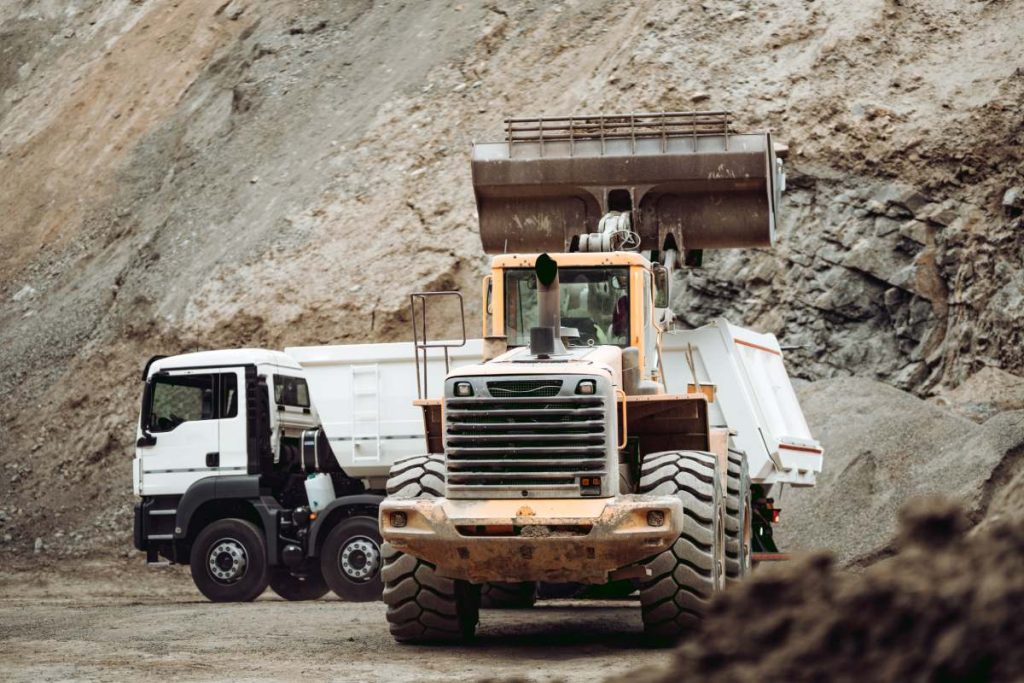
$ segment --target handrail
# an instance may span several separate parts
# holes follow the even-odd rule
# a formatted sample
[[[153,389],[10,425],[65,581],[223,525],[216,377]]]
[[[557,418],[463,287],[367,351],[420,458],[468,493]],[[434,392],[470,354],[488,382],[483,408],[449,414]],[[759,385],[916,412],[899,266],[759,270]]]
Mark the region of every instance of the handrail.
[[[415,292],[410,295],[411,319],[413,335],[418,398],[422,400],[428,395],[428,375],[427,354],[429,348],[440,348],[444,349],[445,371],[446,375],[450,370],[449,349],[465,346],[467,341],[464,310],[464,301],[461,293],[456,291],[442,291],[438,292]],[[437,342],[430,342],[428,336],[426,313],[426,299],[433,297],[442,297],[445,296],[458,296],[462,336],[461,341],[457,343],[447,341]],[[417,301],[420,306],[420,316],[417,320]],[[422,352],[422,367],[419,361]]]

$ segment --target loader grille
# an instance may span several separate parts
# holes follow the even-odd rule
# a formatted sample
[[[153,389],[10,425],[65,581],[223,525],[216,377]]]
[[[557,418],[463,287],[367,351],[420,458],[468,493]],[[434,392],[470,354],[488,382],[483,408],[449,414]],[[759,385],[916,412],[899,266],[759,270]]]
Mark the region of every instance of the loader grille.
[[[545,395],[560,392],[562,381],[487,382],[490,397],[447,398],[445,411],[447,470],[447,495],[452,498],[495,497],[518,497],[528,495],[561,497],[580,495],[579,476],[604,476],[607,469],[605,398],[601,396]],[[524,395],[500,393],[519,389]]]
[[[557,395],[560,391],[562,384],[562,380],[534,380],[530,381],[493,381],[486,384],[491,395],[497,397],[523,396],[548,397]]]

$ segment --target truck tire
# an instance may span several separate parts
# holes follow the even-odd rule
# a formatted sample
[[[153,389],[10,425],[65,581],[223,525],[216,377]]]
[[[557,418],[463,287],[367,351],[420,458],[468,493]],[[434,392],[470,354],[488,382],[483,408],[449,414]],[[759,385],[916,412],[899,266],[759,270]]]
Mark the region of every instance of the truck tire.
[[[327,535],[320,552],[320,570],[328,587],[344,601],[353,602],[366,602],[380,600],[383,589],[381,576],[382,558],[382,540],[377,519],[364,516],[352,516],[338,523]]]
[[[381,573],[384,584],[383,599],[387,607],[386,614],[391,634],[399,643],[444,642],[457,642],[472,639],[479,618],[480,586],[439,576],[433,564],[404,553],[385,542],[383,546],[384,565]],[[400,461],[392,466],[386,489],[389,496],[403,499],[440,497],[444,495],[445,469],[443,455],[424,455]]]
[[[672,546],[643,563],[652,575],[640,584],[640,596],[645,634],[659,640],[674,640],[697,629],[705,616],[712,597],[722,588],[724,576],[724,500],[716,456],[710,453],[694,451],[673,451],[649,454],[643,459],[639,492],[660,495],[676,495],[682,500],[684,509],[682,533]]]
[[[730,449],[728,455],[728,475],[726,484],[725,547],[725,581],[727,586],[733,585],[748,575],[751,568],[752,515],[751,502],[751,490],[748,463],[744,452]]]
[[[318,565],[313,565],[308,568],[305,577],[295,577],[288,568],[283,566],[271,567],[269,577],[270,586],[278,596],[289,601],[305,601],[318,599],[326,594],[329,588],[322,575]]]
[[[250,521],[234,518],[216,520],[200,531],[192,545],[190,556],[190,570],[195,584],[202,594],[213,602],[246,602],[254,600],[267,588],[269,580],[266,553],[266,544],[262,531]]]
[[[486,583],[481,586],[481,607],[491,609],[522,609],[532,607],[536,602],[538,595],[538,587],[536,582],[522,582],[520,583]]]

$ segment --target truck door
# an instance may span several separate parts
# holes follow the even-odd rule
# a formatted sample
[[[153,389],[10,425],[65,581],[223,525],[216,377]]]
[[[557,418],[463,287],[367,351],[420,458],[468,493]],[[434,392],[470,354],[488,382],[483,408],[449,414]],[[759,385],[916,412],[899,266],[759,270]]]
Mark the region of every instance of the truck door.
[[[142,495],[182,494],[192,482],[205,475],[207,454],[218,450],[219,437],[216,416],[215,375],[207,370],[170,370],[156,375],[150,380],[153,384],[144,415],[144,427],[155,439],[155,443],[142,451]]]

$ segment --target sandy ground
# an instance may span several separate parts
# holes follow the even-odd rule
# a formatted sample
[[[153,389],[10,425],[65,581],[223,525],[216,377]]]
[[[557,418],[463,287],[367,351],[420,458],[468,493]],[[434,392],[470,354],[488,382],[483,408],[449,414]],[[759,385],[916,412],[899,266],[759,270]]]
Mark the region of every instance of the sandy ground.
[[[439,681],[513,677],[533,681],[594,681],[649,665],[668,664],[669,652],[644,648],[637,603],[549,601],[530,611],[482,611],[477,641],[465,648],[398,646],[388,634],[382,603],[345,604],[333,598],[309,603],[286,603],[269,591],[252,604],[211,604],[200,597],[183,571],[176,569],[74,578],[62,574],[0,574],[0,678],[6,681],[75,680],[237,680]]]

